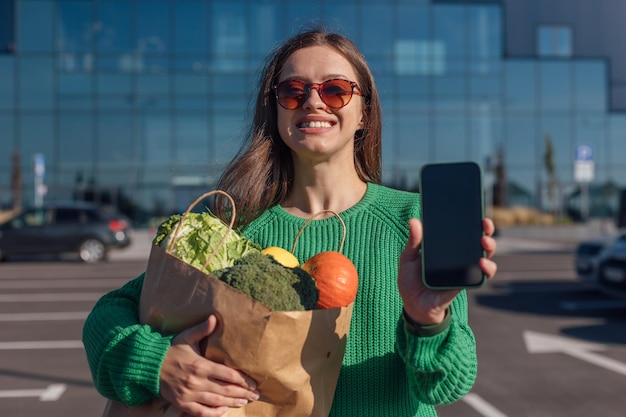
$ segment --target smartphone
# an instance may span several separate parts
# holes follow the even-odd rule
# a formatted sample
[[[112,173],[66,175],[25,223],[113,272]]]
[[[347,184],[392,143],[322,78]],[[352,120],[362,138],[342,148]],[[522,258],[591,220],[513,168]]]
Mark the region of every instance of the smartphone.
[[[422,280],[429,289],[441,289],[476,288],[485,284],[486,277],[479,265],[480,258],[486,256],[480,240],[483,235],[484,195],[481,167],[473,162],[455,162],[426,164],[420,170],[420,186],[423,232],[423,238],[421,246]]]

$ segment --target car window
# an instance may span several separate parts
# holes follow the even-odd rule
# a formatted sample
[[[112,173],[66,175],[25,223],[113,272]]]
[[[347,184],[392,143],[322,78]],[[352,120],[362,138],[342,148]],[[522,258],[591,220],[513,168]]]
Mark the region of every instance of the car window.
[[[56,208],[55,221],[58,224],[78,223],[81,220],[80,211],[76,209],[68,208]]]
[[[36,210],[31,210],[27,211],[11,220],[11,226],[14,228],[33,227],[42,226],[46,221],[46,211],[42,209],[38,209]]]

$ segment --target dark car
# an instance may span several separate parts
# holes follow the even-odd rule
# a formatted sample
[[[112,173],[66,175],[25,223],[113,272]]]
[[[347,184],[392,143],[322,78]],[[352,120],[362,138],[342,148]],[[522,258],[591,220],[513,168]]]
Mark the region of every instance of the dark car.
[[[611,247],[604,251],[598,264],[597,269],[597,283],[605,292],[613,296],[626,297],[626,234],[622,234],[614,243]]]
[[[20,255],[59,255],[72,252],[77,254],[82,261],[89,263],[99,262],[107,259],[108,250],[115,248],[124,248],[132,242],[129,234],[131,230],[128,218],[116,211],[90,203],[76,202],[70,203],[53,203],[40,207],[25,210],[0,225],[0,260],[5,260],[9,257]]]
[[[603,253],[612,246],[618,237],[618,235],[613,234],[586,240],[579,243],[575,251],[575,267],[577,275],[582,281],[593,282],[597,281],[597,266],[602,257]]]

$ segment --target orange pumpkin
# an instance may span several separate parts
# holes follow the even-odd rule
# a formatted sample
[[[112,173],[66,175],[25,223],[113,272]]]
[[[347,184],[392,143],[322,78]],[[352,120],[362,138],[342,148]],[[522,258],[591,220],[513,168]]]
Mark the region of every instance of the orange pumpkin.
[[[340,307],[345,307],[355,300],[358,288],[358,274],[356,268],[349,258],[338,252],[332,251],[327,251],[316,254],[305,262],[301,268],[308,272],[315,280],[319,295],[317,307],[322,309]]]

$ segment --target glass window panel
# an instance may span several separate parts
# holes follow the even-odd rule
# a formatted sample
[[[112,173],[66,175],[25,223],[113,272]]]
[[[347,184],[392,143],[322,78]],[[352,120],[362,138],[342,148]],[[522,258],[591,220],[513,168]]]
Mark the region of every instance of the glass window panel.
[[[6,56],[0,56],[0,80],[6,80],[0,83],[0,110],[5,109],[13,109],[14,91],[14,72],[13,68],[14,62],[14,58]]]
[[[570,57],[572,54],[572,29],[566,26],[541,26],[538,28],[537,43],[538,41],[537,50],[539,56],[562,57]]]
[[[541,93],[540,97],[542,110],[554,110],[567,111],[571,109],[572,103],[571,77],[570,70],[570,63],[564,62],[539,62],[540,78],[540,89]]]
[[[608,162],[612,169],[619,168],[626,171],[626,161],[624,157],[626,154],[626,115],[614,115],[616,114],[610,116],[610,132],[608,148]],[[614,176],[615,179],[621,179],[622,184],[626,185],[626,176],[622,177]]]
[[[0,166],[8,166],[11,162],[10,158],[15,148],[13,115],[10,113],[4,113],[0,112],[0,156]],[[0,173],[4,170],[0,169]],[[8,182],[4,183],[8,185]]]
[[[508,116],[504,130],[504,144],[503,151],[504,155],[505,167],[509,168],[522,167],[529,169],[533,168],[541,152],[537,151],[536,140],[537,135],[536,120],[534,117],[519,116]]]
[[[74,74],[60,73],[58,76],[58,93],[61,95],[89,95],[93,94],[93,74],[78,73]]]
[[[282,7],[286,9],[286,22],[290,22],[286,26],[287,33],[290,35],[297,33],[303,25],[320,18],[321,9],[320,5],[316,4],[318,2],[285,2]]]
[[[132,77],[127,74],[116,74],[104,73],[100,72],[96,77],[98,94],[115,95],[131,95],[133,90],[132,83]]]
[[[394,22],[393,15],[393,8],[388,6],[370,5],[360,5],[360,22],[362,28],[375,28],[378,30],[362,30],[360,33],[360,40],[359,45],[362,51],[366,56],[376,54],[381,59],[386,60],[391,58],[393,51],[391,46],[394,44],[393,31],[393,26]]]
[[[429,129],[430,117],[426,114],[413,114],[411,115],[399,115],[395,118],[393,144],[393,162],[395,175],[411,187],[417,187],[419,176],[419,170],[422,165],[430,161],[429,151],[430,147]]]
[[[576,107],[577,110],[606,111],[608,102],[606,94],[609,84],[607,78],[607,70],[605,62],[573,62],[574,67]]]
[[[173,65],[177,73],[185,72],[186,73],[190,73],[201,74],[205,73],[209,70],[210,66],[208,58],[204,55],[192,54],[177,54],[174,60]]]
[[[213,140],[211,144],[211,155],[209,159],[212,162],[220,165],[229,162],[235,155],[239,148],[242,141],[242,134],[244,126],[244,119],[241,112],[222,112],[214,114],[213,118],[214,122],[213,127]]]
[[[495,151],[502,135],[502,125],[501,120],[500,103],[496,100],[482,99],[473,102],[470,112],[470,116],[468,120],[470,125],[469,138],[469,148],[468,159],[475,161],[482,165],[486,162],[489,156],[495,156]]]
[[[467,30],[466,7],[457,5],[438,5],[433,7],[434,39],[442,41],[444,45],[444,55],[446,58],[453,57],[457,58],[465,56],[468,50],[467,39]]]
[[[503,63],[501,58],[472,58],[467,65],[467,72],[473,75],[474,74],[482,76],[501,77],[502,75],[502,67]]]
[[[18,34],[17,48],[22,52],[52,52],[53,48],[53,20],[55,3],[51,1],[20,1],[17,8],[18,16],[18,22],[17,26]]]
[[[141,0],[136,2],[137,16],[136,22],[137,40],[137,48],[140,53],[147,54],[165,54],[169,49],[170,32],[171,28],[170,21],[170,2],[166,0]]]
[[[468,23],[468,51],[473,58],[499,58],[502,54],[503,48],[502,44],[503,36],[502,21],[502,6],[486,5],[467,7]]]
[[[53,74],[53,63],[52,59],[46,58],[26,58],[22,57],[19,62],[19,69],[20,73],[18,89],[19,93],[19,103],[23,109],[48,109],[52,108],[53,104],[54,79]]]
[[[461,113],[465,111],[466,107],[466,102],[465,97],[443,96],[435,96],[432,100],[432,106],[435,111],[440,112],[446,113],[453,112]]]
[[[501,100],[501,81],[499,77],[483,77],[475,76],[469,78],[469,89],[471,97],[476,97],[489,98],[489,100],[497,100],[499,103]]]
[[[358,17],[361,6],[357,6],[354,1],[323,0],[326,2],[323,7],[324,15],[328,21],[338,22],[338,31],[348,36],[359,45],[360,49],[362,43],[360,39],[357,39],[357,35],[360,31],[358,30],[359,26]]]
[[[136,90],[138,94],[149,95],[165,95],[169,94],[170,90],[170,81],[168,75],[141,74],[138,75],[136,80],[137,86]]]
[[[175,102],[175,106],[177,110],[184,111],[193,111],[206,113],[209,108],[209,104],[208,97],[203,96],[191,95],[181,95],[176,97]]]
[[[531,61],[520,61],[514,60],[508,61],[505,65],[506,69],[505,74],[505,104],[509,110],[521,110],[534,111],[536,107],[536,96],[537,98],[536,87],[535,63]]]
[[[434,84],[434,91],[435,97],[444,96],[464,96],[466,91],[467,79],[465,76],[438,76],[433,78]]]
[[[66,166],[83,165],[88,167],[94,163],[93,157],[94,157],[93,147],[94,143],[93,132],[93,125],[92,112],[84,112],[61,113],[58,120],[59,126],[59,162],[61,166],[68,167]]]
[[[462,114],[458,114],[453,116],[444,115],[446,116],[439,115],[435,116],[434,122],[433,141],[434,149],[432,162],[447,162],[463,160],[467,159],[466,129],[465,122],[466,117]]]
[[[573,181],[573,163],[575,154],[572,140],[571,121],[569,117],[557,116],[546,116],[541,119],[540,152],[540,156],[542,162],[546,149],[547,138],[551,139],[553,150],[553,159],[556,171],[557,181],[564,182],[569,182]],[[544,162],[542,165],[542,170],[547,178],[546,168]]]
[[[135,154],[133,147],[132,132],[132,120],[129,112],[105,112],[98,114],[97,125],[97,158],[99,166],[107,168],[111,166],[128,168],[133,161]]]
[[[397,31],[397,38],[400,39],[423,40],[429,39],[431,27],[430,22],[430,8],[412,4],[408,5],[398,5],[396,8],[396,21],[394,29]]]
[[[93,97],[81,95],[68,95],[64,96],[60,96],[58,100],[58,105],[61,110],[85,110],[92,109],[94,105]]]
[[[258,62],[265,57],[266,52],[270,50],[279,40],[281,36],[281,25],[278,23],[283,21],[281,13],[282,6],[274,2],[267,1],[260,4],[253,2],[247,8],[249,14],[248,18],[250,34],[249,38],[250,50],[254,62]],[[253,63],[255,69],[258,66]]]
[[[94,2],[76,1],[70,1],[60,0],[57,5],[58,18],[57,21],[58,26],[57,31],[57,48],[62,52],[87,52],[93,50],[93,43],[95,34],[93,20],[94,6]]]
[[[27,172],[32,172],[32,158],[35,153],[43,153],[46,161],[47,173],[54,165],[54,129],[53,116],[49,114],[37,115],[31,115],[22,113],[19,119],[19,135],[18,139],[22,159],[23,169]]]
[[[244,109],[252,98],[251,95],[256,93],[256,91],[252,92],[246,89],[245,79],[238,75],[216,75],[211,78],[211,89],[213,93],[211,97],[213,108],[218,109]]]
[[[98,50],[102,52],[129,52],[133,50],[131,35],[131,17],[132,13],[130,3],[125,1],[105,2],[97,2],[96,21],[95,28],[97,35],[97,40]]]
[[[430,87],[430,80],[428,77],[412,76],[401,76],[396,77],[395,86],[395,93],[392,106],[393,105],[397,111],[426,110],[428,107]]]
[[[142,166],[146,167],[155,166],[169,166],[170,162],[170,157],[172,148],[170,139],[172,136],[170,114],[162,112],[153,112],[149,111],[139,115],[137,122],[139,125],[139,146]]]
[[[205,95],[209,93],[209,77],[205,74],[174,74],[174,86],[175,94],[179,95],[196,94]]]
[[[214,70],[227,73],[235,71],[239,72],[245,70],[245,62],[248,51],[248,32],[247,23],[245,19],[244,6],[241,2],[218,3],[216,2],[212,4],[210,32],[209,38],[212,42],[212,50],[215,60],[213,67]]]
[[[536,171],[531,167],[508,167],[507,165],[506,172],[507,178],[506,201],[509,206],[523,206],[532,207],[536,205],[537,196],[536,195],[536,185],[537,181],[536,176]]]
[[[190,1],[177,1],[173,3],[174,9],[174,48],[177,53],[184,52],[200,52],[204,53],[208,51],[209,42],[208,31],[209,27],[208,20],[208,2]]]
[[[188,112],[177,112],[175,124],[175,150],[176,160],[177,164],[206,166],[209,154],[209,143],[208,125],[206,113],[202,112]]]

